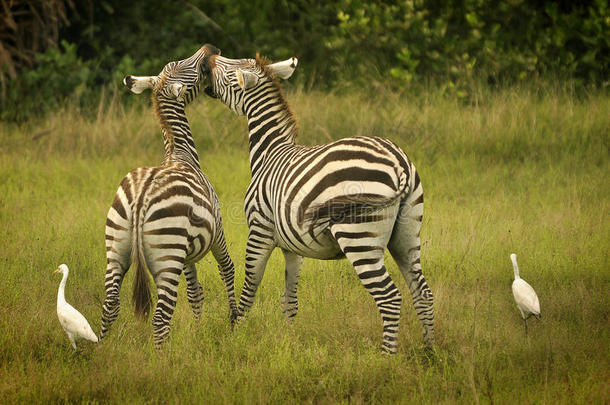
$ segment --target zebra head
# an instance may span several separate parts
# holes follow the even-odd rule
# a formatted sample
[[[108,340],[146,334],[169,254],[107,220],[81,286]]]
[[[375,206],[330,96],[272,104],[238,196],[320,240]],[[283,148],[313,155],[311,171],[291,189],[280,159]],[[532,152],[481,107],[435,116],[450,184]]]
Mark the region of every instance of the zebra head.
[[[291,76],[296,68],[298,61],[296,57],[276,63],[271,63],[257,55],[256,59],[230,59],[217,54],[205,59],[203,69],[207,72],[210,83],[205,89],[206,94],[219,99],[238,115],[246,115],[247,104],[245,100],[251,96],[261,95],[274,86],[275,78],[287,79]]]
[[[162,101],[181,104],[184,106],[188,104],[197,96],[205,71],[202,67],[205,60],[212,55],[219,55],[221,51],[212,45],[206,44],[200,48],[197,52],[188,58],[178,61],[169,62],[157,76],[135,76],[131,75],[127,76],[123,79],[123,83],[135,94],[140,94],[146,89],[152,89],[154,97]]]

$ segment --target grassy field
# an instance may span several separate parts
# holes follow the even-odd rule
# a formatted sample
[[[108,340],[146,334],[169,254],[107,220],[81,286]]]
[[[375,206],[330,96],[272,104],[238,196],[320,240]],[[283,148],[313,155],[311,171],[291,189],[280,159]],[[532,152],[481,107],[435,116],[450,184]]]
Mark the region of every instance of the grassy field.
[[[246,322],[231,330],[223,287],[211,255],[197,265],[206,296],[202,318],[194,322],[182,282],[169,345],[160,353],[153,348],[151,323],[136,322],[130,300],[132,275],[128,273],[122,292],[122,309],[108,339],[98,345],[83,343],[75,354],[57,320],[55,302],[60,277],[50,274],[62,262],[70,266],[66,298],[85,315],[99,333],[105,264],[104,227],[106,213],[121,178],[134,167],[160,163],[163,149],[160,132],[148,107],[124,109],[109,97],[102,102],[96,117],[86,119],[69,106],[47,117],[18,126],[0,123],[0,263],[3,269],[0,290],[0,403],[67,402],[348,403],[608,403],[610,399],[610,262],[609,174],[610,100],[606,93],[575,97],[566,90],[512,89],[480,94],[475,105],[464,106],[433,94],[411,98],[382,91],[372,99],[356,94],[325,94],[295,89],[287,95],[300,122],[300,143],[313,144],[351,135],[380,135],[396,141],[416,163],[424,185],[426,204],[422,234],[424,272],[435,296],[437,348],[432,362],[423,355],[421,327],[412,309],[406,284],[389,257],[389,270],[405,298],[397,356],[380,355],[381,323],[375,305],[346,261],[305,261],[299,287],[300,311],[294,322],[286,323],[279,306],[283,285],[283,259],[277,251],[270,260],[254,306]],[[246,234],[242,203],[249,178],[246,125],[217,102],[203,98],[188,111],[203,167],[221,198],[230,253],[237,265],[236,288],[241,291]],[[513,251],[518,255],[522,276],[538,291],[543,318],[530,323],[530,336],[525,338],[522,322],[511,295],[512,269],[509,256]]]

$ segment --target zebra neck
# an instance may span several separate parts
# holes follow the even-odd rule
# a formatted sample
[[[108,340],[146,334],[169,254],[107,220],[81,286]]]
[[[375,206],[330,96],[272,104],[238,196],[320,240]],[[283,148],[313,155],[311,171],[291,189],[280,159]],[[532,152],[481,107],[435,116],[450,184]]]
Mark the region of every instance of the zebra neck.
[[[184,107],[177,103],[159,102],[153,98],[153,102],[155,109],[155,113],[161,126],[164,139],[165,155],[163,164],[179,161],[186,162],[199,167],[199,158],[195,146],[188,121],[185,114]]]
[[[274,149],[280,146],[294,144],[297,133],[297,126],[296,121],[279,91],[275,96],[267,98],[268,94],[257,100],[252,100],[246,110],[248,120],[250,160],[252,174],[258,171],[264,161],[266,155]]]

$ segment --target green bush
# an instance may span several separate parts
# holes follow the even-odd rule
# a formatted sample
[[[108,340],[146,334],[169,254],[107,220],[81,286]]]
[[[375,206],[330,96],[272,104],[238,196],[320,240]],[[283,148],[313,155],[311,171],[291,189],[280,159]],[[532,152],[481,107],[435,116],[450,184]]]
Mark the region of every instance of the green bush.
[[[418,0],[369,2],[363,1],[343,0],[338,2],[338,22],[327,45],[335,51],[335,65],[338,71],[349,65],[358,77],[366,78],[370,68],[377,68],[381,73],[396,78],[401,86],[416,81],[431,80],[447,89],[455,89],[453,93],[459,97],[465,97],[472,81],[484,79],[490,83],[512,83],[546,75],[558,76],[575,80],[577,85],[606,84],[610,57],[610,21],[607,2],[596,0],[588,6],[564,5],[563,9],[555,2],[540,2],[535,4],[520,0],[497,2],[486,0],[457,0],[440,2]]]
[[[90,90],[93,82],[94,74],[92,70],[92,62],[86,62],[77,56],[77,50],[75,45],[62,40],[60,49],[50,48],[44,53],[37,55],[38,64],[35,68],[23,71],[16,80],[8,86],[7,97],[7,108],[3,108],[0,117],[4,120],[20,120],[44,112],[46,108],[55,106],[69,97],[80,99]]]
[[[294,81],[322,88],[339,88],[346,85],[367,85],[373,83],[414,92],[431,85],[439,88],[446,96],[469,100],[477,86],[537,81],[569,80],[577,88],[608,85],[608,67],[610,63],[610,8],[605,0],[575,3],[564,1],[528,2],[524,0],[493,1],[489,0],[404,0],[400,1],[378,0],[372,2],[360,0],[256,0],[248,2],[235,2],[228,0],[166,2],[162,1],[138,2],[76,0],[69,16],[70,24],[59,34],[63,41],[60,49],[50,49],[39,57],[39,65],[9,82],[8,95],[2,109],[1,119],[17,120],[26,118],[68,98],[77,98],[82,104],[97,100],[100,86],[119,86],[124,74],[156,74],[168,61],[185,58],[205,42],[215,44],[229,57],[253,57],[257,51],[275,60],[297,55],[302,62]]]

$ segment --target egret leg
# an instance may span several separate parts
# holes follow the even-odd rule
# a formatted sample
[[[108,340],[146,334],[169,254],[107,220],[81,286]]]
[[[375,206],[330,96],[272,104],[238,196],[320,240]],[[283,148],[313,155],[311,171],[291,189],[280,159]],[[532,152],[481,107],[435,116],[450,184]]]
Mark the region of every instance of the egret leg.
[[[525,327],[525,333],[526,337],[528,335],[527,322],[527,318],[523,318]]]
[[[68,337],[71,343],[74,350],[78,349],[77,348],[73,334],[69,333],[68,332]]]

